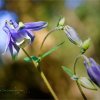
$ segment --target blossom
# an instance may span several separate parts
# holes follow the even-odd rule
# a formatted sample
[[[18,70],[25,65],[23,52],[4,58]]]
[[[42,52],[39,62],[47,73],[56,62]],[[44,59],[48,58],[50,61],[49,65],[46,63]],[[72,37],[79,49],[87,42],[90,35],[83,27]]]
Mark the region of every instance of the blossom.
[[[80,46],[82,45],[82,41],[81,40],[78,36],[78,35],[75,30],[71,27],[67,25],[67,26],[64,27],[64,31],[66,34],[69,40],[74,44]]]
[[[100,87],[100,65],[97,64],[93,58],[88,58],[90,59],[85,59],[84,64],[86,66],[87,72],[90,78],[96,85]]]
[[[6,33],[5,32],[4,30],[3,32],[3,28],[5,24],[5,21],[8,20],[9,21],[11,19],[17,21],[18,19],[17,15],[13,12],[4,10],[1,10],[0,13],[0,56],[2,59],[2,53],[4,53],[6,45],[6,41],[8,37]],[[9,52],[6,53],[9,54]]]
[[[10,52],[12,56],[13,57],[17,55],[21,47],[22,48],[23,48],[27,45],[32,43],[34,39],[35,36],[32,34],[32,31],[37,31],[46,27],[47,25],[47,23],[43,21],[35,22],[24,23],[24,24],[21,22],[18,23],[13,20],[9,20],[11,21],[6,21],[4,26],[3,29],[6,33],[7,35],[6,45],[5,48],[4,53],[9,49]]]

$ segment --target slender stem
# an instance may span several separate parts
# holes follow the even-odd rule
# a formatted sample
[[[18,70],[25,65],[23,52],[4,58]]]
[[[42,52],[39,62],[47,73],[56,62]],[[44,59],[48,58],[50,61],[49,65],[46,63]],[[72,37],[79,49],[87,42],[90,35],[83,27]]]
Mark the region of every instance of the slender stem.
[[[76,82],[81,94],[84,99],[85,100],[87,100],[87,98],[84,93],[80,85],[76,79]]]
[[[21,48],[26,55],[31,61],[36,68],[37,68],[38,64],[39,63],[35,63],[32,59],[30,55],[28,54],[24,48]]]
[[[55,29],[50,30],[44,38],[41,44],[40,49],[41,50],[47,37],[53,32],[57,30],[57,27],[53,28]]]
[[[53,96],[55,100],[59,100],[55,93],[50,85],[43,72],[41,70],[41,76],[47,86],[49,90]]]
[[[42,78],[47,87],[54,98],[55,100],[59,100],[52,88],[50,84],[47,79],[42,70],[40,71],[39,71]],[[28,57],[30,58],[33,64],[37,69],[38,65],[38,64],[34,62],[31,58],[31,57],[26,51],[23,47],[22,49],[23,51],[27,56]]]
[[[84,100],[87,100],[87,98],[84,93],[80,85],[76,79],[76,81],[77,85],[82,96]],[[82,56],[80,55],[76,57],[74,64],[74,75],[76,75],[76,64],[79,58],[80,57]]]
[[[75,59],[74,66],[74,73],[76,76],[76,64],[80,56],[81,55],[77,56]]]

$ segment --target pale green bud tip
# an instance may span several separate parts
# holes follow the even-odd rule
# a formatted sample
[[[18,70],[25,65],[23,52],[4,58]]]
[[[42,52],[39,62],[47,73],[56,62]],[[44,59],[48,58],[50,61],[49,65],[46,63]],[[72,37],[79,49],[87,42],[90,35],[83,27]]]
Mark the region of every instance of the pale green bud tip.
[[[89,48],[90,44],[90,40],[92,39],[89,38],[83,42],[81,48],[81,53],[85,53],[85,51]]]
[[[65,18],[63,17],[61,18],[60,19],[58,23],[58,26],[64,26],[65,20]]]
[[[24,23],[23,22],[19,22],[19,26],[20,28],[24,27]]]
[[[90,45],[90,40],[92,39],[89,38],[83,42],[82,46],[86,51],[88,49]]]
[[[83,87],[91,90],[97,90],[96,86],[94,84],[89,78],[85,77],[80,77],[78,80],[79,84]]]

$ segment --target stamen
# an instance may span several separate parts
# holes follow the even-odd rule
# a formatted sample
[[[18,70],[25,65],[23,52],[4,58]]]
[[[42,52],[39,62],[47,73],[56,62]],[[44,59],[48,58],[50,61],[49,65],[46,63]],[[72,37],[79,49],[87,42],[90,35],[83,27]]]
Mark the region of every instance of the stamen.
[[[4,22],[7,23],[13,30],[14,28],[14,27],[12,23],[7,20]]]

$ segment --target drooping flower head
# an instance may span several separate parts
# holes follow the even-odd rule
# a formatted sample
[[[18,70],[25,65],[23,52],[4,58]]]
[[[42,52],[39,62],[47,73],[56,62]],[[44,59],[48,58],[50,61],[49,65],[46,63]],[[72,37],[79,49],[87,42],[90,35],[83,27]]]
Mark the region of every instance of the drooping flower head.
[[[74,44],[80,46],[82,45],[82,41],[81,40],[78,36],[78,35],[75,30],[71,27],[67,25],[67,26],[64,27],[64,31],[66,34],[69,40]]]
[[[96,85],[100,87],[100,65],[97,64],[93,58],[88,58],[90,59],[85,59],[84,64],[86,66],[87,72],[90,78]]]
[[[27,45],[33,42],[34,38],[34,34],[33,36],[32,31],[37,31],[46,27],[47,25],[47,23],[42,21],[37,22],[33,22],[22,24],[24,23],[20,22],[18,23],[13,20],[9,20],[11,21],[6,21],[5,23],[5,27],[4,25],[3,30],[6,32],[7,36],[8,36],[6,42],[7,40],[5,49],[4,54],[9,48],[10,54],[11,52],[12,57],[17,55],[19,51],[20,48],[23,48]]]

